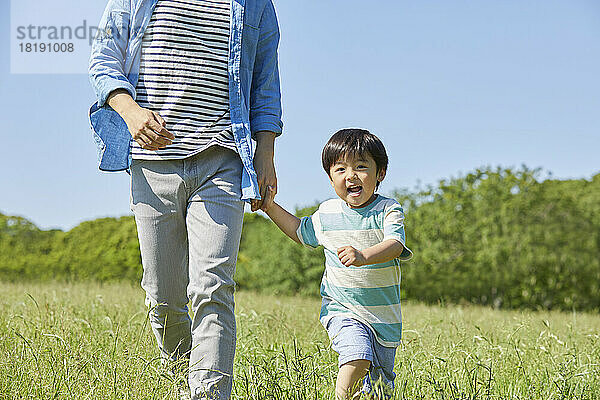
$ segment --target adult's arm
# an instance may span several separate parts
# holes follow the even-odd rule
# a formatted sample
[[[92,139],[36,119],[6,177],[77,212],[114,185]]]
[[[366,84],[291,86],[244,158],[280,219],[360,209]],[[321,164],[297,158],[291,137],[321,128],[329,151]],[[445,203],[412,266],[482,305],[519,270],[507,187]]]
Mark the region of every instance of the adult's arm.
[[[281,134],[283,125],[281,119],[282,114],[278,60],[278,46],[280,37],[278,23],[273,4],[271,0],[267,0],[266,5],[261,17],[259,29],[259,34],[254,63],[250,95],[250,125],[253,138],[255,138],[256,133],[266,131],[273,133],[277,136]]]
[[[97,35],[92,44],[92,51],[89,64],[89,77],[97,97],[98,106],[110,105],[125,121],[132,136],[141,147],[150,150],[156,150],[170,144],[174,136],[166,130],[164,121],[159,114],[139,106],[135,101],[135,88],[128,80],[125,71],[125,65],[126,53],[129,39],[130,11],[130,0],[109,0],[100,22]]]
[[[253,70],[253,74],[250,95],[250,124],[252,136],[258,143],[254,157],[254,165],[257,175],[261,199],[251,201],[252,212],[262,208],[268,196],[274,196],[277,192],[277,179],[274,164],[274,138],[282,133],[281,110],[281,100],[278,61],[279,28],[274,7],[272,1],[268,0],[261,17],[258,40]]]
[[[106,102],[111,92],[117,89],[122,89],[129,93],[131,97],[135,100],[135,89],[127,78],[125,71],[125,63],[127,47],[129,39],[130,21],[130,0],[109,0],[100,21],[97,34],[92,43],[92,49],[89,64],[89,78],[97,97],[98,106],[102,107]]]

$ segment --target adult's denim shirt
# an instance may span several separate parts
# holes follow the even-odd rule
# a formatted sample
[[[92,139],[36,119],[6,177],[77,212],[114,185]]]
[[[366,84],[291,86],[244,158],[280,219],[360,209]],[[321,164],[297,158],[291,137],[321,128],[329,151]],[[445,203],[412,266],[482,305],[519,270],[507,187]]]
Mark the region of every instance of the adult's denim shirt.
[[[244,167],[242,175],[242,200],[260,199],[256,173],[253,166],[254,144],[251,140],[258,131],[269,131],[278,134],[282,133],[280,90],[277,51],[279,39],[279,28],[272,0],[231,0],[231,23],[228,64],[230,116],[235,143]],[[131,136],[124,121],[106,102],[110,93],[116,89],[126,89],[135,100],[140,64],[142,38],[158,0],[109,0],[99,25],[99,34],[93,42],[89,68],[90,80],[99,100],[90,107],[89,114],[93,134],[98,147],[99,169],[105,171],[128,171],[131,164],[130,144]]]

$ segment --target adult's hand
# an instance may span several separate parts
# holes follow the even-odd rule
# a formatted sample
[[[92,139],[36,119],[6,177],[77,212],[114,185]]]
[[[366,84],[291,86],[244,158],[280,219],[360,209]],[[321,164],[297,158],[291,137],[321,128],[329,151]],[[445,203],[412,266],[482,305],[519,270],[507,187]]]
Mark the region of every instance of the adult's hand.
[[[119,89],[112,92],[106,101],[124,120],[133,139],[143,148],[149,150],[156,150],[164,148],[172,143],[174,135],[165,128],[166,123],[162,117],[156,112],[140,107],[126,90]]]
[[[274,162],[274,149],[275,133],[265,131],[256,133],[257,146],[254,157],[254,168],[257,174],[261,200],[251,200],[251,209],[253,212],[262,208],[264,204],[269,204],[277,192],[277,180]]]

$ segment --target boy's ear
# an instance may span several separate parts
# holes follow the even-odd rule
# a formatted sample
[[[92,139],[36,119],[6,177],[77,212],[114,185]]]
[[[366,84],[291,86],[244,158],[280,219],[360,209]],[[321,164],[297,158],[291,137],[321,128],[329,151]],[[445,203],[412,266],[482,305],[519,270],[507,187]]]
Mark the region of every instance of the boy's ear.
[[[382,182],[386,175],[386,171],[387,170],[383,169],[379,171],[378,170],[377,178],[378,182]]]

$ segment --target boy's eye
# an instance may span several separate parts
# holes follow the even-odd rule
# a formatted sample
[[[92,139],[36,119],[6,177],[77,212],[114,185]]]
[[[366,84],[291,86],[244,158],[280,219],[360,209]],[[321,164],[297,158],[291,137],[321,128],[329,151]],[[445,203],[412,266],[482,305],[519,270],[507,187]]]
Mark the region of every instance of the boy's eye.
[[[335,172],[344,172],[345,168],[341,167],[339,167],[335,169]]]

